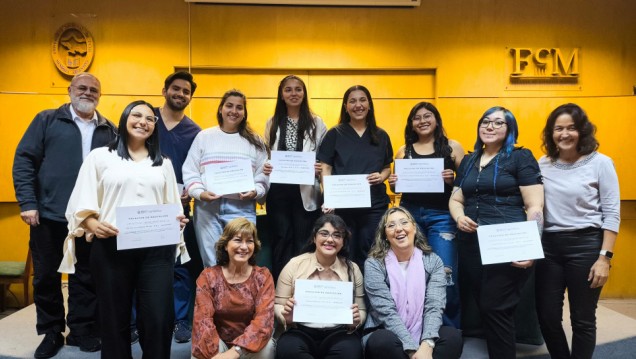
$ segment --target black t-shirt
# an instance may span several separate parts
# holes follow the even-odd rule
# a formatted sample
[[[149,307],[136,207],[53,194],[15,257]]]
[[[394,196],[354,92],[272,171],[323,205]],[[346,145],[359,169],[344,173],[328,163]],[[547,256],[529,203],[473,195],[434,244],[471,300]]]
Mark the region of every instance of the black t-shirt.
[[[519,186],[542,184],[542,178],[538,164],[530,150],[523,148],[516,148],[508,155],[501,152],[486,165],[483,169],[479,172],[479,158],[482,152],[476,152],[464,157],[458,170],[455,184],[461,187],[464,198],[465,215],[481,225],[507,223],[525,221],[527,218]]]
[[[444,182],[444,193],[402,193],[401,202],[411,205],[431,209],[448,210],[448,205],[453,186]],[[411,143],[406,150],[406,154],[405,158],[410,159],[419,159],[442,158],[438,153],[423,155],[416,153]],[[449,154],[448,156],[444,157],[444,169],[450,169],[455,170],[455,163]]]
[[[368,128],[361,137],[347,122],[331,128],[326,134],[317,153],[317,159],[331,166],[333,175],[369,174],[375,172],[381,172],[383,168],[392,163],[393,152],[389,136],[384,130],[378,128],[378,145],[371,144],[371,138]],[[386,185],[383,183],[371,186],[371,208],[377,208],[389,204],[390,200],[386,192]]]

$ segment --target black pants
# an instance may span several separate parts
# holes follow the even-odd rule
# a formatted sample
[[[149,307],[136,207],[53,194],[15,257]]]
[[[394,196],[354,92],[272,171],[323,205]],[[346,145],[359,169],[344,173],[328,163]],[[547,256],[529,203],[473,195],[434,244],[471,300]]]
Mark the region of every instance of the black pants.
[[[349,251],[351,260],[357,264],[362,272],[364,269],[364,263],[368,256],[369,251],[375,240],[375,233],[379,222],[389,206],[384,206],[379,208],[346,209],[340,210],[336,210],[336,214],[342,217],[346,224],[352,235],[349,244]]]
[[[380,329],[373,332],[369,337],[366,343],[365,354],[365,359],[408,359],[409,357],[404,350],[402,343],[398,337],[391,331],[384,329]],[[442,326],[439,330],[439,337],[436,341],[433,351],[433,359],[459,359],[463,350],[463,343],[460,331],[455,328],[448,326]]]
[[[308,242],[314,222],[320,215],[320,209],[309,212],[305,210],[303,204],[300,192],[299,185],[281,184],[274,183],[271,186],[267,196],[267,215],[269,227],[269,238],[272,248],[272,275],[276,281],[281,271],[291,258],[300,254],[303,248]]]
[[[131,358],[130,327],[133,292],[136,292],[137,322],[143,354],[143,358],[170,359],[172,332],[174,324],[173,280],[175,245],[117,251],[115,237],[104,239],[94,239],[90,262],[96,284],[102,337],[101,358],[127,359]]]
[[[343,328],[322,330],[300,326],[298,328],[290,329],[281,335],[277,342],[276,351],[276,358],[281,359],[361,359],[362,357],[362,350],[360,338],[356,333],[350,334]]]
[[[68,232],[67,223],[40,218],[40,225],[31,228],[29,245],[32,253],[34,272],[33,286],[34,290],[34,302],[36,307],[37,319],[36,329],[39,335],[50,333],[60,333],[65,331],[65,312],[61,284],[61,274],[57,272],[63,257],[63,244]],[[67,323],[72,334],[80,336],[90,334],[97,330],[95,326],[97,305],[97,300],[89,266],[89,258],[91,245],[82,237],[75,240],[77,262],[75,266],[75,274],[68,274],[68,310]]]
[[[515,268],[509,263],[482,265],[478,242],[476,235],[463,235],[458,245],[460,276],[466,276],[471,288],[460,287],[461,290],[470,290],[477,302],[480,311],[485,338],[487,342],[489,357],[500,359],[512,359],[516,358],[515,310],[521,299],[521,291],[527,280],[534,270],[534,266],[528,269]]]
[[[592,228],[583,230],[551,233],[545,231],[542,240],[545,258],[537,263],[536,301],[541,330],[549,352],[552,358],[592,358],[596,343],[596,318],[595,314],[600,293],[602,288],[590,288],[590,282],[587,280],[591,266],[598,260],[603,238],[602,230]],[[564,292],[567,287],[573,336],[572,341],[572,351],[570,352],[562,324],[563,312]]]

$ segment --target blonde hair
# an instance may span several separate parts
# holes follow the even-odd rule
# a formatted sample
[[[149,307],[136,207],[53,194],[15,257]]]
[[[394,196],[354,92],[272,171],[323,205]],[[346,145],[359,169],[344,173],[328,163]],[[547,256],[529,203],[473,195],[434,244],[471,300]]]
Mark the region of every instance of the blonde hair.
[[[384,214],[378,224],[376,230],[374,243],[369,252],[369,257],[380,259],[384,259],[386,256],[390,248],[390,243],[386,236],[386,231],[385,227],[388,221],[388,217],[393,213],[400,212],[407,216],[408,219],[415,228],[415,232],[414,245],[425,253],[431,253],[432,249],[428,244],[425,236],[421,231],[414,218],[409,211],[402,207],[397,206],[388,209]]]

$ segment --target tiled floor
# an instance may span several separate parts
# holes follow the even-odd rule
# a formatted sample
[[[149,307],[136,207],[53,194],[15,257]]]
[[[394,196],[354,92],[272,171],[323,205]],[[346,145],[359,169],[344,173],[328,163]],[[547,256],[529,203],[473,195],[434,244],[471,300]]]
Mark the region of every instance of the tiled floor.
[[[32,358],[33,352],[42,338],[35,334],[35,308],[33,304],[21,310],[12,308],[0,313],[0,359],[7,358]],[[598,315],[598,332],[597,343],[600,345],[617,342],[623,340],[633,341],[636,336],[636,299],[604,299],[599,302]],[[463,359],[487,359],[485,341],[475,338],[465,338]],[[547,352],[545,346],[517,345],[518,357],[531,358],[547,358]],[[77,348],[65,346],[55,358],[73,359],[78,358],[99,358],[99,353],[81,353]],[[172,343],[172,359],[189,359],[190,343],[183,344]],[[141,358],[141,351],[138,344],[134,344],[133,349],[133,358]],[[569,325],[568,314],[565,315],[564,324],[569,337]],[[621,356],[611,355],[610,358],[636,358],[636,354],[632,356]],[[608,355],[600,353],[593,358],[605,359]]]

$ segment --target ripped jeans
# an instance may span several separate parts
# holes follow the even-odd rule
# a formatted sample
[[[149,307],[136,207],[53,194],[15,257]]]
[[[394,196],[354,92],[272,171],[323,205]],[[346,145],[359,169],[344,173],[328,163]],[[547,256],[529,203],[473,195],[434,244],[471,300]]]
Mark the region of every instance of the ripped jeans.
[[[443,261],[447,274],[447,290],[446,307],[443,317],[443,325],[460,328],[460,299],[457,279],[458,265],[458,260],[456,234],[457,230],[455,221],[452,218],[448,210],[430,209],[418,206],[414,206],[404,202],[400,204],[409,211],[414,217],[420,228],[427,238],[429,244],[433,250]]]

